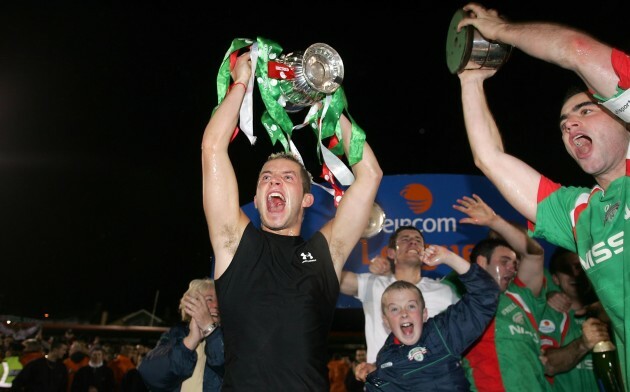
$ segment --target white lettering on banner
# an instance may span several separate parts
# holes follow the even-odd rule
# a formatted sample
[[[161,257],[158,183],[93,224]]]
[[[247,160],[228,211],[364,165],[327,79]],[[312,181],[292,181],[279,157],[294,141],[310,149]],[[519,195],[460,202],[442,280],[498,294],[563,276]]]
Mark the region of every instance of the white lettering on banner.
[[[396,218],[394,219],[386,218],[383,225],[383,231],[389,234],[393,233],[399,226],[412,226],[416,227],[425,233],[444,232],[457,232],[457,219],[453,217],[439,217],[437,218]]]
[[[588,251],[585,256],[586,260],[580,258],[580,262],[586,271],[595,265],[606,261],[612,257],[614,252],[615,255],[623,252],[623,240],[624,232],[622,231],[613,235],[606,240],[606,242],[602,241],[592,246],[591,250]]]

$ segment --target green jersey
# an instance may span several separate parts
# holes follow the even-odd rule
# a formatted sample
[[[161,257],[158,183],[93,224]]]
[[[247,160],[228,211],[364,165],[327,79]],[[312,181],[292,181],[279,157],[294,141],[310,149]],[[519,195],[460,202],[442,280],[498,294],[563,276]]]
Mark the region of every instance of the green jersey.
[[[536,296],[517,278],[509,284],[507,290],[499,295],[499,303],[496,314],[492,321],[479,340],[469,349],[464,358],[464,366],[472,391],[495,392],[509,392],[552,391],[551,386],[545,377],[543,365],[539,358],[540,350],[540,341],[537,329],[539,318],[545,305],[545,296]],[[445,280],[453,279],[450,274]],[[453,281],[455,287],[458,287],[457,281]],[[463,292],[457,291],[460,296]]]
[[[630,216],[630,211],[628,203],[630,180],[626,176],[613,181],[605,192],[598,185],[594,189],[571,187],[562,187],[543,177],[539,185],[536,224],[532,234],[549,242],[575,252],[579,255],[581,263],[612,323],[622,371],[625,381],[630,370],[629,363],[626,359],[629,355],[626,341],[630,332],[625,320],[630,314],[630,269],[625,269],[626,261],[630,262],[630,255],[624,249],[624,232]]]
[[[573,310],[565,313],[559,312],[547,306],[544,311],[539,326],[542,348],[557,347],[562,347],[576,339],[581,338],[582,334],[582,325],[585,321],[585,317],[576,317]],[[591,354],[588,352],[574,368],[567,372],[557,374],[552,378],[553,388],[556,391],[567,392],[589,392],[598,391],[598,387],[593,368]]]

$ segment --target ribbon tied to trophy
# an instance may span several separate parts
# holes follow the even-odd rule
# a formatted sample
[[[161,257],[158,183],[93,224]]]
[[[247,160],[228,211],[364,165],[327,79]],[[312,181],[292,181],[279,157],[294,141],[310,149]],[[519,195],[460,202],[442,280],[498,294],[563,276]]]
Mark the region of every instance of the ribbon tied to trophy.
[[[290,138],[295,130],[310,126],[317,136],[317,153],[323,167],[321,177],[331,184],[332,190],[315,183],[334,196],[336,206],[340,200],[344,190],[335,181],[342,186],[348,186],[355,180],[351,171],[340,158],[344,154],[342,133],[339,121],[341,115],[345,112],[352,125],[352,135],[347,156],[349,166],[359,162],[362,156],[365,134],[348,113],[347,108],[347,100],[341,84],[344,76],[344,67],[340,56],[333,48],[323,43],[317,43],[310,46],[304,51],[299,51],[283,54],[281,46],[271,40],[259,37],[255,40],[243,38],[234,39],[224,58],[217,77],[217,92],[219,105],[225,97],[231,85],[231,77],[230,72],[239,54],[249,46],[252,69],[251,78],[240,111],[240,129],[248,138],[253,146],[257,138],[253,133],[253,86],[257,84],[266,110],[262,114],[261,121],[274,146],[279,141],[286,152],[291,152],[302,161],[301,155]],[[297,113],[308,108],[301,124],[294,125],[288,113]],[[240,131],[237,126],[233,138]],[[323,144],[328,140],[328,147]]]

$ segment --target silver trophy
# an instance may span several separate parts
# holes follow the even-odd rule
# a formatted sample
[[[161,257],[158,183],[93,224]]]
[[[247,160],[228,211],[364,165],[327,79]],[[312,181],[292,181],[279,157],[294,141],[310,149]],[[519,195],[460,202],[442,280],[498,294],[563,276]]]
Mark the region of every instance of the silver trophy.
[[[374,202],[368,219],[368,223],[361,236],[361,238],[368,239],[375,236],[381,232],[385,223],[386,215],[384,211],[380,205]]]
[[[340,56],[332,47],[323,43],[315,43],[302,52],[301,51],[284,54],[278,58],[277,63],[285,66],[291,71],[282,73],[281,80],[279,85],[285,100],[285,111],[290,112],[297,112],[320,101],[327,95],[336,91],[342,83],[344,75],[344,67]]]
[[[455,74],[464,70],[475,69],[499,69],[509,58],[512,50],[512,46],[496,41],[489,41],[484,38],[479,31],[471,25],[466,26],[457,32],[457,27],[460,21],[466,16],[466,12],[462,9],[458,9],[454,15],[449,26],[446,47],[446,53],[447,65],[451,73]]]

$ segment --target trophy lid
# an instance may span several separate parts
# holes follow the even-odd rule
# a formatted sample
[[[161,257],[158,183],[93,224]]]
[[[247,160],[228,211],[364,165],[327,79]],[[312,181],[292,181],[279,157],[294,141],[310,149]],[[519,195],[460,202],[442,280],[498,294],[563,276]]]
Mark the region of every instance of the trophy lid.
[[[462,70],[469,61],[472,48],[472,41],[474,33],[474,27],[470,25],[464,27],[458,33],[457,26],[467,13],[462,9],[458,9],[454,15],[449,26],[446,45],[446,55],[447,65],[451,73],[454,74]]]
[[[304,76],[307,83],[314,89],[325,94],[330,94],[337,90],[343,81],[344,73],[344,66],[341,58],[335,49],[324,43],[315,43],[307,48],[304,53],[302,61]]]
[[[513,46],[496,41],[487,41],[480,32],[471,25],[465,26],[458,33],[457,26],[466,15],[466,13],[463,9],[459,9],[454,15],[451,21],[448,32],[446,47],[447,64],[450,72],[454,74],[466,69],[498,69],[508,60]]]

